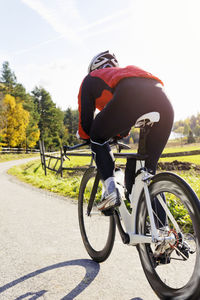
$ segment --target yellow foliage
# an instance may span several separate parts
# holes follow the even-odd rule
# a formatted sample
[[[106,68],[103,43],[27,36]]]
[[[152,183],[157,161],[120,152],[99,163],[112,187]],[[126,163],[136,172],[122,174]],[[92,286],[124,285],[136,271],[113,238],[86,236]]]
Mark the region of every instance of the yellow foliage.
[[[24,143],[26,139],[26,127],[28,126],[29,120],[29,116],[30,118],[29,112],[23,109],[22,103],[16,103],[16,101],[14,97],[10,95],[7,94],[4,99],[3,102],[3,108],[4,106],[3,112],[6,123],[4,126],[5,140],[8,145],[9,146],[14,147],[20,145]]]
[[[38,126],[34,126],[33,131],[28,135],[27,140],[27,145],[29,148],[33,148],[36,144],[36,143],[39,139],[40,135],[40,129],[39,131]]]

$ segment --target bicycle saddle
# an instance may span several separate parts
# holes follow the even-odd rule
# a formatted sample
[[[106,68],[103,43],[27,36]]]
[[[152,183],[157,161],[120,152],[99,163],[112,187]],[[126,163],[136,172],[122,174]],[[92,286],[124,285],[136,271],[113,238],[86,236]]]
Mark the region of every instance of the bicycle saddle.
[[[159,122],[160,118],[160,114],[157,112],[149,112],[151,113],[147,113],[143,115],[137,119],[134,127],[138,128],[143,127],[147,126],[145,125],[154,126],[152,125],[156,122]]]

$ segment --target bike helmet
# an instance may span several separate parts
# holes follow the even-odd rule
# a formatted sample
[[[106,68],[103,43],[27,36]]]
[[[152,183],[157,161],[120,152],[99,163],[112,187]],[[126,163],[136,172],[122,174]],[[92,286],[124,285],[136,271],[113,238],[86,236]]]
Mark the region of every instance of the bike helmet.
[[[118,61],[117,60],[114,54],[111,54],[108,49],[108,51],[102,52],[95,56],[90,63],[88,69],[88,73],[89,73],[97,69],[112,67],[119,67]]]

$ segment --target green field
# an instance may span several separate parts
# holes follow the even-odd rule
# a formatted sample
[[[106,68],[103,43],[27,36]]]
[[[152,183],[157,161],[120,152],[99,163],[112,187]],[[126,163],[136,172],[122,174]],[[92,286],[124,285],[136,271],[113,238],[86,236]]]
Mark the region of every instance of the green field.
[[[178,160],[182,162],[189,162],[198,165],[200,165],[200,155],[193,155],[189,156],[184,156],[178,157],[160,158],[160,161],[163,161],[170,162],[174,160]],[[191,144],[193,145],[188,145],[173,147],[166,147],[163,152],[164,153],[169,153],[182,152],[187,151],[200,150],[200,144]]]

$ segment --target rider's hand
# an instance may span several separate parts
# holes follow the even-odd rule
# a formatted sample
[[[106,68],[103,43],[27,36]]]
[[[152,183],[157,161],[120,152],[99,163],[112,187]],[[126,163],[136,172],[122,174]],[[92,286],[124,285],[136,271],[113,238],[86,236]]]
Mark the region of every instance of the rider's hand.
[[[78,131],[76,133],[76,137],[77,139],[81,139]]]
[[[128,136],[130,133],[130,128],[122,132],[116,136],[115,135],[114,139],[118,140]]]
[[[81,138],[78,131],[76,133],[76,138],[80,140],[82,140],[88,143],[89,144],[90,143],[90,139],[85,139]]]

